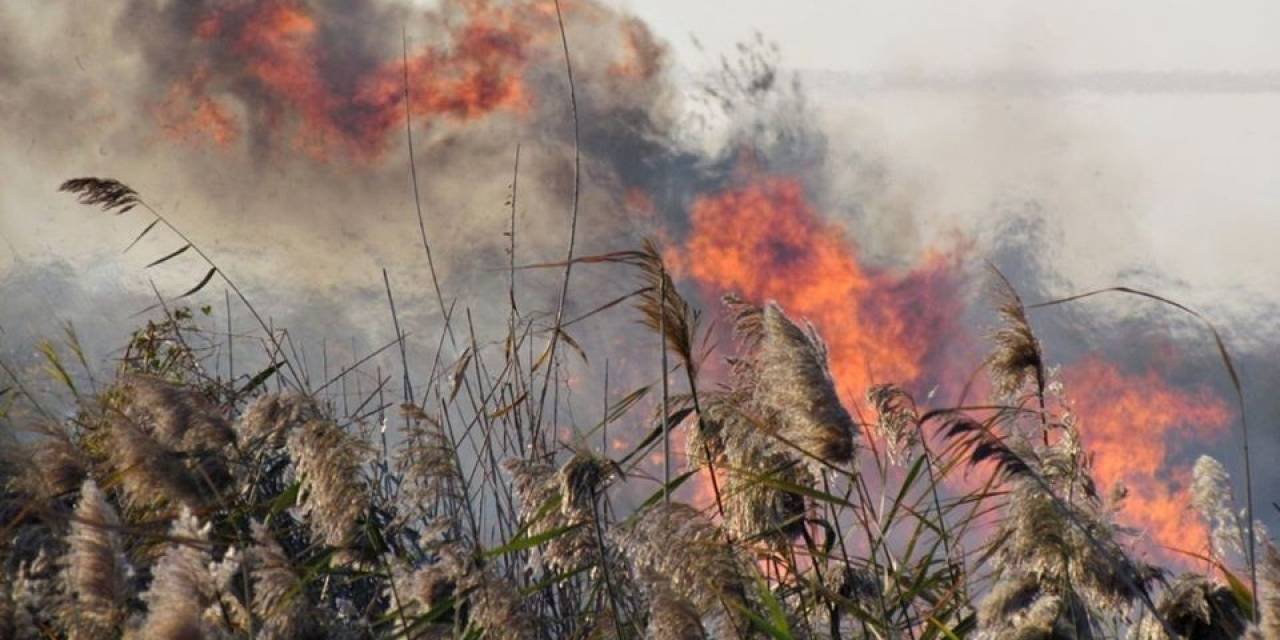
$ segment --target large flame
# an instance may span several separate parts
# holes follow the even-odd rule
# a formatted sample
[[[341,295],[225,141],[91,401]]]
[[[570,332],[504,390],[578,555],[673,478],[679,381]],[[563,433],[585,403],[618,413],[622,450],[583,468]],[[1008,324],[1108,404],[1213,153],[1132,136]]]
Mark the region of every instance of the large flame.
[[[498,9],[480,1],[461,4],[465,18],[449,30],[447,47],[431,46],[412,52],[407,61],[398,55],[383,60],[339,59],[343,48],[324,41],[335,37],[299,0],[269,0],[261,2],[222,4],[197,21],[193,35],[197,44],[207,47],[220,72],[212,79],[207,69],[173,83],[167,103],[191,106],[190,118],[166,108],[167,129],[186,139],[200,130],[213,142],[228,143],[237,127],[215,96],[218,91],[248,99],[261,113],[255,114],[260,124],[273,132],[290,126],[292,143],[319,159],[338,152],[360,159],[374,159],[387,147],[390,132],[404,124],[406,71],[411,115],[469,120],[500,110],[524,110],[532,100],[523,76],[537,21],[546,21],[545,13],[526,3]]]
[[[968,372],[955,361],[938,357],[943,345],[960,336],[955,326],[962,304],[949,268],[955,260],[943,254],[926,255],[919,267],[905,273],[881,272],[860,263],[858,249],[840,226],[823,219],[809,203],[801,180],[774,175],[758,177],[740,186],[698,198],[691,208],[689,233],[677,261],[682,272],[710,292],[734,291],[756,301],[776,300],[790,313],[812,322],[828,342],[833,376],[855,408],[862,391],[874,383],[891,382],[920,388],[968,378]],[[1208,389],[1182,390],[1154,371],[1134,376],[1101,359],[1088,358],[1063,370],[1074,413],[1081,419],[1085,445],[1093,457],[1096,478],[1105,488],[1123,483],[1129,490],[1121,520],[1144,530],[1157,545],[1201,552],[1205,539],[1205,527],[1188,511],[1188,474],[1173,443],[1180,439],[1201,442],[1223,434],[1231,416],[1221,398]],[[707,500],[709,487],[699,486],[697,494]]]
[[[1122,484],[1129,490],[1120,519],[1145,531],[1155,543],[1176,549],[1203,553],[1207,541],[1205,524],[1190,510],[1189,469],[1178,464],[1176,442],[1202,442],[1222,436],[1229,428],[1231,413],[1222,399],[1208,388],[1189,390],[1176,388],[1154,370],[1139,374],[1125,374],[1113,364],[1092,356],[1064,369],[1063,376],[1070,402],[1080,421],[1085,447],[1093,457],[1094,476],[1104,488]]]
[[[790,314],[813,323],[827,342],[832,371],[839,388],[850,398],[859,398],[875,382],[891,382],[910,385],[943,378],[925,371],[942,337],[952,332],[960,304],[954,288],[946,287],[948,258],[942,255],[929,256],[919,268],[903,274],[868,269],[860,263],[855,246],[841,227],[821,218],[808,201],[801,180],[777,175],[759,177],[741,186],[696,199],[690,213],[691,228],[679,263],[703,288],[715,292],[734,292],[754,301],[776,300]]]

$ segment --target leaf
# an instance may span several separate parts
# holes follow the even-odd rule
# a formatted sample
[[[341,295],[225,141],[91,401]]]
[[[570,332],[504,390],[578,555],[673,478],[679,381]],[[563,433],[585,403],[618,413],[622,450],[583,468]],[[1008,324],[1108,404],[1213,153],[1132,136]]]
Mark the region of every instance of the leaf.
[[[576,528],[583,526],[586,523],[577,523],[558,528],[535,535],[517,538],[501,546],[485,551],[482,557],[489,558],[497,557],[525,550],[540,545]]]
[[[271,376],[275,374],[284,363],[280,362],[274,364],[255,375],[243,388],[239,390],[238,395],[244,395],[251,392],[266,382]]]
[[[558,331],[560,339],[573,349],[580,357],[584,363],[589,363],[587,355],[584,349],[580,346],[578,342],[571,337],[567,332],[562,329]]]
[[[191,248],[191,244],[185,244],[180,248],[164,256],[153,261],[145,266],[144,268],[150,268],[161,264],[169,260],[182,254]]]
[[[451,383],[451,388],[449,396],[450,403],[454,400],[461,387],[465,377],[466,371],[470,363],[473,353],[469,346],[464,352],[455,365]]]
[[[131,249],[139,242],[160,222],[160,218],[156,218],[126,247],[122,253],[126,253]]]
[[[218,271],[216,267],[210,269],[197,285],[196,285],[191,289],[178,296],[179,299],[191,296],[204,288]]]
[[[489,418],[495,420],[503,417],[517,407],[527,399],[528,394],[527,390],[518,396],[517,398],[507,405],[499,408],[489,415]]]

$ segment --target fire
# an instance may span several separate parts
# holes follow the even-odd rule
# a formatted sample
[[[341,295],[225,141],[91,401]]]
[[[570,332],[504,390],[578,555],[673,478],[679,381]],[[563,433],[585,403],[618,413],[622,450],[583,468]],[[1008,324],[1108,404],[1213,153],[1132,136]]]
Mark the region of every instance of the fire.
[[[1173,441],[1203,441],[1222,436],[1229,430],[1231,413],[1224,401],[1206,387],[1189,391],[1176,388],[1155,371],[1128,375],[1111,364],[1092,356],[1064,370],[1064,381],[1073,409],[1082,421],[1081,431],[1086,448],[1094,458],[1094,478],[1105,488],[1122,482],[1129,491],[1120,519],[1143,529],[1157,543],[1181,550],[1202,551],[1207,539],[1206,527],[1189,509],[1189,470],[1176,465]]]
[[[226,4],[197,20],[192,33],[197,43],[209,48],[210,58],[218,61],[213,78],[177,80],[169,92],[199,105],[216,105],[210,91],[239,97],[269,131],[290,125],[294,145],[320,160],[337,151],[364,160],[375,158],[387,148],[392,130],[403,126],[406,67],[409,87],[409,111],[415,116],[471,120],[502,110],[518,112],[528,108],[532,98],[523,78],[539,13],[528,6],[494,8],[481,1],[461,4],[465,19],[448,31],[449,47],[429,46],[411,54],[407,61],[396,55],[373,61],[363,60],[364,54],[343,56],[344,48],[330,42],[335,26],[323,24],[299,0],[268,0],[263,2]],[[189,126],[202,129],[212,141],[228,140],[222,132],[237,128],[224,112],[205,107],[206,114],[188,119]]]
[[[927,258],[923,266],[904,274],[871,270],[860,263],[857,249],[841,227],[823,219],[809,203],[800,180],[783,176],[763,176],[741,186],[696,199],[690,215],[691,228],[679,260],[683,272],[709,292],[735,292],[754,301],[775,300],[791,315],[813,322],[827,342],[832,371],[839,388],[857,399],[875,382],[918,383],[936,375],[926,371],[939,341],[952,327],[959,301],[945,288],[947,257],[939,255]]]
[[[681,273],[710,293],[736,292],[754,301],[776,300],[792,315],[812,322],[828,343],[832,373],[847,398],[858,398],[872,383],[893,382],[910,387],[966,379],[970,371],[938,355],[944,340],[959,335],[955,328],[961,303],[948,269],[955,259],[942,253],[926,256],[921,265],[903,274],[875,270],[860,262],[857,247],[841,227],[822,218],[807,199],[801,180],[769,174],[720,192],[697,197],[691,208],[689,233],[675,259]],[[1064,375],[1074,410],[1081,419],[1086,448],[1094,455],[1094,476],[1104,488],[1123,482],[1130,492],[1120,519],[1144,529],[1155,543],[1182,548],[1205,541],[1205,527],[1187,513],[1189,472],[1177,466],[1176,440],[1202,441],[1224,434],[1231,415],[1224,402],[1209,389],[1181,390],[1155,371],[1128,375],[1104,360],[1089,358],[1066,369]],[[709,487],[698,487],[699,499],[708,501]]]

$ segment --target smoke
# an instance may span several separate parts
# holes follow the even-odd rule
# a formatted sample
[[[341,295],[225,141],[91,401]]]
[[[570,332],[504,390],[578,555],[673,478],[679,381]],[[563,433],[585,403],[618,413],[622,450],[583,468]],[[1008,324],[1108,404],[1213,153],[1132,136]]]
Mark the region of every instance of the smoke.
[[[3,357],[34,363],[27,346],[50,329],[49,317],[75,321],[97,358],[108,361],[156,287],[167,296],[186,290],[205,268],[190,254],[151,270],[143,266],[179,246],[177,238],[157,232],[120,257],[147,220],[89,212],[53,191],[64,177],[99,174],[125,180],[202,246],[308,357],[311,372],[326,369],[316,358],[344,364],[394,338],[381,273],[386,268],[413,359],[429,359],[440,342],[441,314],[418,225],[404,121],[408,112],[425,233],[443,300],[486,341],[502,334],[508,280],[514,276],[522,312],[553,312],[560,272],[508,267],[563,259],[573,185],[574,123],[555,6],[544,2],[448,1],[429,9],[390,0],[134,1],[126,3],[37,4],[0,8],[0,126],[22,134],[0,148],[0,169],[12,186],[0,193],[0,230],[13,255],[1,264]],[[1029,301],[1046,299],[1091,284],[1155,284],[1148,263],[1098,264],[1091,255],[1118,254],[1139,221],[1126,207],[1140,181],[1124,158],[1099,153],[1108,144],[1043,102],[1022,96],[968,95],[969,137],[961,144],[944,137],[940,109],[918,94],[886,96],[851,111],[782,70],[780,53],[758,38],[712,75],[680,78],[665,44],[639,20],[602,3],[562,2],[573,63],[582,166],[578,256],[631,248],[645,235],[658,236],[684,289],[712,311],[721,292],[778,300],[789,313],[812,320],[827,339],[841,394],[856,404],[871,382],[895,382],[948,402],[978,364],[992,315],[979,293],[983,257],[1004,269]],[[1103,482],[1128,481],[1143,504],[1170,506],[1179,494],[1178,465],[1203,446],[1232,459],[1232,396],[1200,328],[1152,307],[1102,301],[1033,316],[1066,380],[1094,405],[1079,407],[1084,420],[1096,419],[1098,455],[1119,456],[1146,441],[1153,466],[1114,469]],[[615,389],[647,379],[655,366],[620,347],[645,334],[622,320],[574,326],[575,341],[612,359]],[[631,290],[628,274],[605,268],[575,269],[569,318]],[[586,406],[597,407],[600,361],[585,365],[594,374],[570,389]],[[237,370],[266,364],[260,346],[246,343]],[[1187,514],[1154,511],[1138,524],[1152,527]],[[909,135],[890,129],[894,112],[912,112]],[[1241,369],[1267,373],[1266,357],[1251,355]],[[1252,415],[1274,415],[1275,408],[1251,396]],[[195,299],[220,311],[221,291]],[[251,322],[237,305],[230,321],[243,329]],[[1266,338],[1232,335],[1251,349]],[[1184,409],[1146,416],[1155,407]]]

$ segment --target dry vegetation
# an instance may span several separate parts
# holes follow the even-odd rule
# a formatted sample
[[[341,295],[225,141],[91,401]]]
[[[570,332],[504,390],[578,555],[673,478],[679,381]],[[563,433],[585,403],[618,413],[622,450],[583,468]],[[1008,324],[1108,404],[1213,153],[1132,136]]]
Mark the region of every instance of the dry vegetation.
[[[1256,603],[1247,577],[1248,542],[1222,466],[1205,457],[1196,467],[1195,503],[1215,534],[1209,574],[1170,575],[1133,555],[1129,533],[1113,519],[1124,494],[1100,495],[1063,389],[1045,360],[1020,299],[1001,278],[1000,326],[986,364],[994,397],[967,407],[928,407],[890,383],[866,391],[870,415],[851,415],[837,395],[818,332],[773,303],[725,299],[735,338],[732,354],[711,353],[697,313],[679,294],[653,244],[636,251],[574,260],[631,268],[642,283],[633,300],[642,323],[662,337],[629,348],[671,357],[653,385],[630,391],[566,445],[555,432],[556,342],[577,346],[558,324],[548,327],[509,304],[508,332],[498,348],[484,348],[471,337],[455,363],[405,361],[404,399],[387,401],[384,381],[355,404],[333,402],[324,390],[344,384],[350,370],[318,383],[299,372],[274,332],[261,337],[272,367],[230,379],[209,371],[209,348],[224,337],[201,326],[185,308],[161,306],[154,321],[135,332],[111,380],[83,390],[60,353],[71,352],[88,369],[72,332],[65,348],[43,347],[50,371],[74,401],[73,412],[54,414],[14,375],[5,391],[4,425],[15,434],[0,467],[0,638],[142,638],[910,638],[1062,639],[1101,638],[1280,638],[1280,556],[1265,540]],[[119,213],[146,203],[127,186],[87,178],[64,185],[90,205]],[[613,421],[647,424],[645,436],[615,459],[592,445]],[[676,501],[675,489],[690,481],[709,484],[713,498],[698,507]],[[708,357],[726,361],[727,379],[713,384],[700,375]],[[662,451],[662,477],[645,460]],[[220,272],[213,263],[197,290]],[[688,456],[671,451],[683,437]],[[438,328],[442,345],[453,325]],[[646,403],[657,415],[637,416]]]

